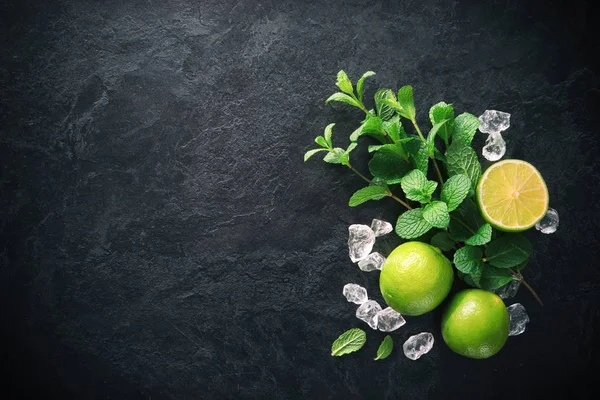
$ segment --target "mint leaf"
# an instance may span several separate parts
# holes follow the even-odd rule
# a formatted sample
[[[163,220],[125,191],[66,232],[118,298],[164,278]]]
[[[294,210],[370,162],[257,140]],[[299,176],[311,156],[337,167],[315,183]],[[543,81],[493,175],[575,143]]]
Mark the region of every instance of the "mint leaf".
[[[443,201],[447,204],[449,212],[455,210],[463,201],[469,193],[471,183],[469,179],[466,175],[459,174],[450,177],[444,184],[440,196],[442,201]]]
[[[402,107],[401,115],[411,120],[414,120],[416,116],[416,112],[414,104],[413,90],[412,86],[405,86],[399,89],[397,99],[398,97],[398,104]]]
[[[350,207],[354,207],[370,200],[379,200],[387,196],[388,196],[388,189],[383,186],[367,186],[355,192],[350,199],[348,203]]]
[[[387,121],[383,121],[382,126],[383,124],[383,129],[395,144],[401,140],[408,138],[406,132],[400,122],[398,115],[396,115]]]
[[[351,142],[345,152],[346,155],[349,155],[352,150],[358,145],[356,142]]]
[[[452,216],[449,227],[449,233],[454,240],[463,242],[476,234],[479,228],[485,223],[478,207],[472,199],[465,199],[455,211]]]
[[[327,151],[327,149],[321,148],[319,149],[315,149],[307,151],[304,156],[304,162],[305,162],[311,157],[315,154],[321,151]]]
[[[357,94],[358,98],[362,103],[363,97],[363,87],[365,79],[368,77],[375,75],[375,72],[371,71],[366,71],[358,81],[357,84]]]
[[[369,115],[365,121],[364,121],[362,129],[362,134],[367,134],[371,133],[382,134],[384,133],[382,123],[382,121],[380,117],[370,116]]]
[[[423,218],[423,210],[419,208],[415,209],[409,210],[400,215],[397,221],[395,229],[399,237],[406,239],[414,239],[424,234],[433,227]]]
[[[414,169],[404,176],[401,180],[401,186],[408,199],[423,203],[427,203],[431,200],[431,196],[437,186],[437,182],[432,181],[428,181],[426,176],[419,169]]]
[[[335,127],[335,122],[331,124],[327,125],[324,131],[324,137],[328,145],[324,147],[332,148],[332,132],[334,125]]]
[[[373,360],[381,360],[387,358],[392,352],[394,346],[393,345],[393,341],[390,335],[387,335],[382,342],[379,347],[377,351],[377,357]]]
[[[486,259],[492,266],[500,268],[510,268],[518,265],[526,261],[531,253],[532,249],[531,243],[521,234],[506,234],[488,243],[486,250]]]
[[[371,153],[377,151],[386,145],[369,145],[368,148],[368,152]]]
[[[480,273],[471,274],[464,277],[465,282],[472,286],[491,291],[501,287],[513,280],[512,275],[509,270],[505,269],[496,268],[488,264],[484,264]]]
[[[340,148],[335,148],[331,151],[325,156],[323,160],[328,163],[337,164],[341,164],[346,165],[349,161],[349,157],[345,150]]]
[[[429,158],[427,146],[423,142],[419,140],[414,140],[407,145],[407,149],[410,154],[410,158],[416,168],[423,172],[426,176],[428,172]]]
[[[468,113],[463,113],[455,118],[455,123],[453,136],[453,140],[459,140],[470,146],[477,129],[480,123],[479,119],[473,115]]]
[[[336,339],[332,345],[331,352],[331,356],[340,356],[357,351],[363,347],[366,341],[366,333],[361,329],[357,328],[353,328],[343,333]]]
[[[342,70],[338,72],[336,85],[344,92],[351,95],[353,94],[353,88],[352,84],[347,75],[347,74]]]
[[[380,118],[384,121],[391,119],[394,115],[395,111],[390,105],[385,103],[385,100],[387,100],[395,102],[396,100],[393,92],[389,89],[380,89],[375,93],[374,97],[377,114]]]
[[[483,254],[480,248],[476,247],[468,246],[464,246],[455,252],[453,261],[457,269],[458,270],[466,274],[475,274],[480,275],[482,271],[484,265],[482,259]]]
[[[446,164],[448,175],[452,176],[460,174],[466,175],[470,179],[471,185],[470,190],[474,192],[479,179],[481,175],[481,168],[476,153],[471,147],[460,140],[452,142],[446,152],[447,163]]]
[[[488,243],[491,239],[492,233],[492,226],[486,223],[479,228],[476,233],[465,241],[466,244],[474,246],[480,246]]]
[[[406,154],[403,152],[402,145],[398,144],[382,146],[375,154],[368,165],[369,170],[372,175],[381,179],[388,184],[395,184],[400,183],[403,176],[412,169],[411,168],[410,164],[406,159]]]
[[[423,212],[423,218],[430,224],[434,227],[442,229],[447,228],[450,221],[450,215],[449,215],[446,203],[439,201],[434,201],[424,207]]]
[[[362,123],[359,127],[352,132],[349,138],[351,142],[356,142],[361,135],[362,133],[363,125]]]
[[[360,105],[355,99],[348,95],[343,93],[337,92],[330,96],[325,102],[327,104],[332,101],[343,102],[352,105],[352,106],[360,108]]]
[[[433,150],[435,147],[435,138],[439,130],[450,121],[446,119],[434,125],[428,134],[427,139],[426,138],[429,151],[429,156],[432,157],[433,155]]]
[[[433,236],[430,241],[431,245],[436,247],[443,251],[450,251],[455,248],[456,244],[449,235],[447,231],[440,231]]]
[[[432,125],[436,125],[444,120],[449,120],[438,132],[438,134],[443,140],[447,142],[451,135],[453,131],[454,125],[454,111],[453,106],[444,102],[440,102],[431,107],[429,114],[430,120]]]
[[[327,140],[322,136],[318,136],[315,138],[315,142],[321,146],[325,148],[329,148],[330,147],[328,144]]]

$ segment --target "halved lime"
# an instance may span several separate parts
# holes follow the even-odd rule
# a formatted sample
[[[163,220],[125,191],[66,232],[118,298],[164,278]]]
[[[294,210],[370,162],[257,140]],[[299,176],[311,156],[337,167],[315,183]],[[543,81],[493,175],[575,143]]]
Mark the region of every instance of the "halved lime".
[[[479,181],[477,189],[477,199],[484,218],[493,226],[504,231],[523,231],[532,227],[543,218],[547,211],[549,199],[548,189],[539,171],[530,163],[520,160],[508,159],[494,164],[487,169]]]

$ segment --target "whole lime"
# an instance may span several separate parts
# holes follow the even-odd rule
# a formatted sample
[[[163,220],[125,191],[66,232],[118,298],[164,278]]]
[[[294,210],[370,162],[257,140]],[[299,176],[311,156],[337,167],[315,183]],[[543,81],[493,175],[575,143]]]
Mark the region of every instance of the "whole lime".
[[[478,359],[488,358],[497,353],[504,345],[508,337],[509,329],[509,315],[502,299],[494,293],[478,289],[467,289],[456,294],[449,303],[442,317],[442,336],[447,345],[455,352],[466,357]]]
[[[380,278],[380,290],[387,304],[401,314],[416,316],[431,311],[441,303],[449,293],[453,282],[454,276],[450,261],[444,256],[438,248],[425,243],[415,241],[403,243],[391,252],[383,266]]]

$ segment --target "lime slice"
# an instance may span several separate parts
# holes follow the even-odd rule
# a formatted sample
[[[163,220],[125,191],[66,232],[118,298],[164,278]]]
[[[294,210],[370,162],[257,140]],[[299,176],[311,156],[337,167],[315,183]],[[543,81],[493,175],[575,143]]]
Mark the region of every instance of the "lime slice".
[[[548,209],[549,195],[546,185],[539,171],[531,164],[521,160],[508,159],[494,164],[487,169],[479,181],[477,189],[477,199],[484,218],[492,225],[501,230],[508,231],[523,231],[532,227],[543,218]]]

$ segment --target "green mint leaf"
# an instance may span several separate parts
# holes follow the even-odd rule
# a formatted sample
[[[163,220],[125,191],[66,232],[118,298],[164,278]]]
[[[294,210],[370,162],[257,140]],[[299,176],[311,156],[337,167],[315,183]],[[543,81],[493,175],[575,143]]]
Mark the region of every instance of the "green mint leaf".
[[[427,146],[420,140],[415,140],[407,144],[407,149],[410,154],[410,159],[413,163],[415,167],[421,171],[422,171],[426,176],[428,172],[429,158]]]
[[[428,232],[433,227],[423,217],[423,210],[419,208],[415,209],[409,210],[400,215],[397,221],[395,229],[399,237],[406,239],[412,239],[417,238]]]
[[[482,261],[483,253],[479,247],[465,246],[456,251],[454,255],[454,263],[457,269],[458,270],[466,274],[470,274],[481,275],[484,264]]]
[[[404,176],[401,180],[401,186],[408,199],[423,203],[427,203],[431,200],[431,196],[437,186],[437,182],[432,181],[428,181],[426,176],[419,169],[414,169]]]
[[[387,335],[382,342],[379,347],[377,351],[377,357],[373,360],[381,360],[386,358],[392,353],[394,345],[393,346],[393,341],[390,335]]]
[[[349,155],[352,150],[358,145],[356,142],[351,142],[345,152],[346,155]]]
[[[488,264],[484,264],[480,273],[478,273],[464,276],[464,281],[469,285],[490,291],[501,287],[513,280],[512,275],[509,270],[494,267]]]
[[[361,135],[362,134],[363,124],[361,124],[357,129],[352,132],[349,138],[351,142],[356,142]]]
[[[376,133],[377,134],[384,134],[382,123],[382,121],[380,117],[372,116],[368,116],[366,120],[364,121],[362,130],[362,134]]]
[[[319,149],[315,149],[307,151],[304,156],[304,162],[305,162],[311,157],[315,154],[321,151],[327,151],[327,149],[321,148]]]
[[[414,103],[413,90],[412,86],[405,86],[400,88],[398,92],[398,97],[397,95],[399,105],[402,107],[403,111],[401,114],[410,120],[414,120],[416,116],[416,112]]]
[[[475,234],[481,226],[485,224],[485,222],[481,216],[479,208],[472,199],[466,199],[454,212],[451,219],[449,227],[449,232],[452,238],[457,241],[463,242]]]
[[[437,228],[444,229],[448,227],[450,220],[450,215],[449,215],[446,203],[439,201],[434,201],[425,206],[423,210],[423,217],[428,223]]]
[[[454,111],[453,106],[444,102],[440,102],[431,107],[429,113],[430,121],[433,126],[445,120],[449,120],[438,132],[438,136],[440,136],[443,140],[447,142],[451,136],[454,128]]]
[[[354,207],[366,202],[370,200],[380,200],[387,196],[388,196],[388,189],[383,186],[367,186],[355,192],[352,196],[349,201],[349,206]]]
[[[471,186],[471,182],[467,176],[462,174],[458,174],[450,177],[444,184],[441,193],[441,200],[447,204],[449,212],[453,211],[461,204],[468,194]]]
[[[434,158],[444,163],[445,165],[447,162],[447,160],[444,154],[440,152],[437,148],[434,148]]]
[[[401,144],[383,145],[374,155],[368,165],[369,171],[373,176],[381,179],[388,184],[395,184],[400,183],[403,176],[411,170],[411,165],[407,160]]]
[[[368,152],[371,153],[377,151],[386,145],[369,145],[368,148]]]
[[[401,123],[398,115],[396,115],[387,121],[383,121],[383,129],[394,143],[397,143],[402,140],[409,138]]]
[[[531,253],[532,249],[531,243],[522,234],[512,234],[508,233],[492,241],[487,245],[486,252],[486,259],[492,266],[500,268],[510,268],[518,265],[526,261]]]
[[[338,72],[336,85],[342,90],[342,92],[346,93],[350,95],[353,95],[353,87],[351,82],[346,73],[342,70]]]
[[[453,140],[459,140],[466,144],[470,146],[477,129],[480,123],[479,119],[473,115],[468,113],[463,113],[455,118],[455,123],[454,127]]]
[[[448,175],[452,176],[460,174],[466,175],[471,181],[470,193],[474,192],[479,179],[481,175],[481,167],[476,154],[472,148],[461,140],[457,140],[452,142],[446,152],[447,163],[446,164]]]
[[[486,223],[479,228],[476,233],[465,241],[466,244],[473,246],[479,246],[487,244],[491,240],[492,234],[492,226]]]
[[[353,328],[343,333],[333,342],[331,350],[331,356],[340,356],[360,350],[366,342],[366,333],[361,329],[357,328]]]
[[[324,137],[328,145],[327,147],[332,148],[332,132],[334,125],[335,127],[335,122],[331,124],[327,125],[324,131]]]
[[[365,79],[376,74],[372,71],[366,71],[358,81],[357,84],[357,94],[358,98],[362,103],[363,97],[363,88]]]
[[[384,102],[386,100],[396,102],[395,96],[391,89],[380,89],[375,93],[374,97],[377,114],[383,121],[389,120],[394,116],[395,112],[394,108]]]
[[[450,251],[454,249],[456,245],[454,241],[446,231],[440,231],[433,236],[430,241],[431,245],[436,247],[443,251]]]
[[[318,136],[315,138],[315,142],[321,146],[325,148],[329,148],[330,147],[326,139],[322,136]]]
[[[431,158],[434,154],[435,142],[435,138],[439,130],[449,122],[449,120],[447,119],[435,124],[430,131],[427,137],[427,142],[429,154]]]
[[[360,108],[360,105],[355,99],[348,95],[343,93],[337,92],[330,96],[325,102],[327,104],[332,101],[343,102],[352,105],[352,106]]]
[[[345,150],[340,148],[335,148],[331,151],[325,156],[323,160],[328,163],[337,164],[341,164],[346,165],[349,161],[349,157]]]

